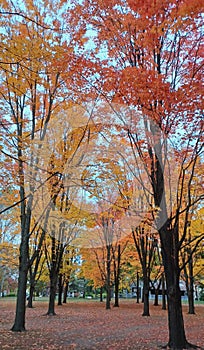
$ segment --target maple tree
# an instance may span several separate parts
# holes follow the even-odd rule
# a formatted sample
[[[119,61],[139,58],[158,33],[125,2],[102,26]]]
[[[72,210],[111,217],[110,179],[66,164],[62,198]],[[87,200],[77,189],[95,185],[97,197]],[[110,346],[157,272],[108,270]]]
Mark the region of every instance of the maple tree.
[[[161,291],[162,299],[162,309],[166,309],[166,300],[165,279],[164,272],[163,268],[162,259],[160,248],[158,242],[157,243],[156,248],[154,254],[154,264],[152,270],[152,274],[150,284],[151,282],[151,286],[155,294],[154,306],[158,306],[159,304],[158,295],[159,297],[159,295]]]
[[[101,2],[85,0],[80,4],[76,4],[73,14],[76,18],[76,22],[79,29],[85,30],[88,23],[93,33],[93,43],[90,47],[84,46],[84,57],[90,56],[88,69],[93,72],[97,71],[97,82],[91,80],[90,84],[95,92],[99,91],[111,104],[118,103],[132,107],[137,111],[137,118],[127,113],[121,117],[126,134],[133,152],[143,161],[143,169],[148,174],[154,206],[159,209],[155,222],[160,236],[163,261],[167,286],[169,333],[168,347],[180,349],[191,347],[186,338],[183,319],[179,284],[180,272],[178,253],[186,234],[179,237],[179,221],[182,210],[187,212],[193,203],[189,201],[185,208],[181,208],[183,193],[182,189],[185,181],[191,193],[194,185],[193,181],[195,176],[194,167],[197,163],[202,149],[202,133],[203,129],[202,118],[203,103],[200,82],[202,75],[202,42],[201,28],[202,24],[201,5],[200,1],[187,1],[183,0],[158,2],[146,1],[105,1]],[[173,181],[173,171],[168,160],[169,138],[174,146],[174,158],[179,153],[181,157],[179,176]],[[176,207],[173,208],[172,197],[173,191],[175,195]],[[138,128],[139,120],[143,125],[143,133]],[[202,195],[198,195],[194,201],[198,202],[202,199]],[[186,168],[190,173],[190,179],[187,175]],[[174,191],[172,182],[176,185]],[[119,118],[117,113],[114,118]],[[168,189],[170,185],[171,194]]]
[[[89,285],[93,285],[94,288],[103,288],[105,283],[103,264],[104,264],[104,256],[103,252],[101,248],[95,249],[97,248],[82,248],[81,247],[80,252],[82,263],[82,265],[80,271],[80,277],[85,278],[88,282]]]
[[[122,254],[126,248],[127,242],[126,242],[124,247],[122,247],[121,242],[119,242],[116,250],[112,249],[113,259],[113,264],[114,282],[114,286],[115,300],[114,305],[115,307],[119,307],[119,292],[120,280],[121,266],[121,262]],[[123,249],[123,251],[120,250]]]
[[[47,265],[48,266],[50,282],[49,302],[47,315],[55,315],[55,301],[57,286],[57,281],[59,280],[59,287],[62,288],[62,281],[60,281],[62,278],[63,258],[64,254],[70,247],[71,243],[75,236],[78,231],[77,225],[79,221],[74,217],[72,224],[67,218],[68,224],[63,217],[63,222],[59,222],[59,218],[52,222],[52,231],[49,231],[50,235],[45,242],[44,246]],[[59,294],[61,298],[61,292],[59,289]],[[59,303],[57,304],[61,304],[60,299],[58,299]],[[70,271],[67,272],[70,274]]]
[[[8,215],[3,215],[0,219],[0,296],[3,295],[6,286],[10,278],[13,278],[17,272],[18,268],[18,247],[19,249],[18,240],[18,220],[16,223],[16,217],[15,213]]]
[[[197,210],[194,206],[189,213],[192,220],[188,221],[186,227],[186,237],[183,243],[181,251],[182,269],[183,276],[186,286],[189,308],[189,314],[195,314],[195,307],[194,302],[195,298],[194,287],[195,279],[197,274],[202,271],[203,267],[202,257],[203,241],[204,239],[202,213],[203,209]],[[183,228],[185,230],[185,224]],[[186,218],[189,219],[189,217]]]
[[[114,231],[118,227],[124,235],[139,231],[139,243],[148,243],[148,237],[140,231],[140,224],[146,212],[151,216],[159,235],[167,287],[169,334],[168,347],[180,349],[190,347],[184,328],[179,281],[183,267],[192,294],[192,259],[200,254],[202,234],[194,240],[189,234],[188,225],[192,208],[199,207],[203,198],[201,172],[203,161],[201,154],[203,145],[202,94],[200,81],[202,77],[202,40],[201,31],[202,21],[200,0],[142,1],[107,0],[103,1],[86,0],[69,2],[63,1],[47,1],[43,3],[32,0],[23,4],[6,1],[1,4],[1,87],[0,96],[1,130],[0,149],[5,172],[1,178],[1,185],[3,190],[12,188],[13,202],[3,208],[2,213],[12,207],[19,205],[20,209],[21,238],[18,292],[15,321],[12,330],[25,331],[25,301],[28,270],[36,272],[39,256],[35,251],[32,258],[29,245],[39,232],[36,225],[50,234],[45,243],[51,286],[48,314],[54,314],[54,301],[57,283],[62,277],[62,262],[65,249],[69,247],[71,235],[66,230],[66,225],[71,227],[80,221],[82,230],[88,236],[80,241],[79,246],[101,238],[102,248],[92,246],[97,264],[88,263],[87,268],[93,267],[90,276],[96,285],[106,285],[107,293],[106,307],[110,308],[110,287],[115,278],[116,294],[121,273],[121,243],[118,235],[114,243]],[[145,210],[141,209],[141,202],[146,201]],[[148,277],[143,263],[143,276]],[[70,277],[68,270],[67,283]]]
[[[46,227],[46,230],[49,235],[48,239],[45,243],[45,252],[50,278],[50,290],[48,311],[48,315],[55,315],[54,306],[55,308],[55,298],[57,287],[57,280],[59,285],[58,304],[62,305],[62,293],[63,283],[62,279],[63,259],[64,252],[69,249],[79,230],[80,222],[84,220],[85,212],[83,211],[81,201],[82,194],[81,187],[81,167],[83,170],[84,149],[91,140],[86,118],[83,118],[84,114],[84,109],[75,107],[76,111],[74,114],[74,107],[64,111],[62,105],[62,110],[59,114],[61,124],[56,134],[55,127],[55,119],[49,123],[47,141],[45,146],[46,156],[50,151],[50,157],[47,164],[49,171],[52,175],[46,183],[46,188],[44,188],[41,194],[37,193],[37,205],[35,209],[35,214],[41,218],[41,224]],[[63,112],[69,113],[67,115],[63,116]],[[69,283],[69,274],[66,282]],[[75,119],[80,116],[80,120]],[[44,215],[40,214],[45,211]]]
[[[19,220],[19,210],[15,210],[12,208],[6,213],[1,214],[0,219],[0,297],[6,288],[5,288],[9,283],[9,279],[14,279],[18,269],[18,260],[19,238],[19,227],[20,229]],[[2,166],[2,179],[0,189],[1,202],[0,207],[3,209],[10,206],[13,202],[13,198],[17,198],[18,194],[16,190],[13,186],[11,180],[9,171],[10,167],[10,164],[6,164],[4,168]]]
[[[63,258],[63,262],[61,267],[60,270],[61,280],[59,279],[58,301],[58,305],[61,305],[62,301],[62,292],[63,294],[63,303],[67,303],[67,296],[69,285],[71,278],[72,275],[74,274],[78,267],[77,260],[77,250],[73,247],[66,247]]]
[[[87,227],[87,232],[80,237],[80,244],[85,247],[81,249],[82,257],[82,275],[94,282],[94,288],[98,287],[102,288],[104,286],[106,290],[106,310],[111,308],[110,302],[111,300],[111,289],[114,284],[115,300],[115,306],[119,306],[119,288],[122,257],[124,254],[127,243],[126,239],[122,239],[122,235],[120,230],[120,226],[118,226],[116,214],[113,209],[109,209],[108,211],[92,215],[91,226],[90,228],[90,221]]]
[[[43,255],[43,245],[45,238],[45,231],[40,228],[41,227],[36,227],[36,230],[33,232],[31,237],[29,241],[29,266],[28,270],[29,274],[29,291],[28,302],[27,307],[32,308],[33,306],[33,298],[35,290],[35,287],[43,271],[44,267],[45,258]]]
[[[136,286],[136,296],[137,302],[138,304],[141,297],[141,295],[139,283],[141,278],[142,272],[141,265],[139,259],[138,253],[137,253],[132,235],[130,233],[130,235],[126,237],[127,245],[125,249],[125,253],[122,257],[121,265],[120,278],[120,289],[122,293],[126,290],[130,291],[129,290],[132,283]]]
[[[148,227],[142,227],[142,225],[138,227],[136,227],[136,228],[132,233],[136,249],[137,249],[138,254],[142,268],[143,278],[143,289],[144,307],[143,316],[149,316],[149,295],[150,281],[150,277],[154,255],[154,252],[157,245],[157,242],[156,235],[145,231],[147,230],[148,232]]]
[[[110,213],[101,213],[98,218],[96,217],[95,225],[91,233],[89,228],[89,234],[86,240],[94,254],[95,255],[96,265],[100,272],[99,275],[102,283],[101,287],[103,284],[106,290],[106,309],[110,309],[111,292],[112,278],[112,251],[114,236],[114,219]]]
[[[12,171],[11,176],[13,184],[19,189],[19,196],[11,206],[19,205],[21,212],[20,216],[21,226],[21,238],[19,263],[19,278],[15,320],[12,331],[25,331],[25,309],[27,274],[29,266],[29,239],[34,228],[31,224],[31,219],[34,202],[34,195],[40,186],[40,168],[38,168],[42,143],[45,138],[48,125],[51,118],[56,112],[64,98],[63,79],[59,70],[54,66],[53,62],[59,60],[63,55],[62,32],[58,18],[64,5],[63,2],[48,2],[43,4],[33,1],[23,4],[16,4],[16,6],[11,2],[2,3],[1,14],[1,25],[4,29],[1,32],[1,122],[3,129],[3,148],[1,148],[6,163],[10,162]],[[48,6],[51,10],[53,15],[52,20],[46,15]],[[48,179],[49,176],[48,169],[42,167],[41,172],[45,171]]]

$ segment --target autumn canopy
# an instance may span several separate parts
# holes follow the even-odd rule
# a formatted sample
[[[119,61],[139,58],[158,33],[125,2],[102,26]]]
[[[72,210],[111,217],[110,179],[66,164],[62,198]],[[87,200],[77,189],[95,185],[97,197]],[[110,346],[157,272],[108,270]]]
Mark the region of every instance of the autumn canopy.
[[[173,349],[191,348],[186,338],[182,310],[180,279],[186,279],[189,289],[189,300],[193,300],[193,281],[188,275],[192,276],[192,262],[202,258],[203,236],[202,224],[203,204],[203,109],[202,86],[203,72],[202,5],[200,0],[149,0],[125,1],[121,0],[43,1],[32,0],[23,2],[3,1],[0,7],[1,37],[0,69],[1,73],[0,106],[1,129],[0,140],[1,161],[0,190],[2,198],[1,213],[4,221],[15,222],[15,234],[19,247],[19,273],[16,312],[13,331],[25,331],[26,289],[29,276],[31,306],[38,272],[43,270],[46,260],[50,294],[48,314],[54,315],[55,292],[69,286],[71,273],[77,275],[76,260],[83,261],[80,274],[91,280],[95,288],[104,287],[106,291],[106,309],[110,308],[111,286],[115,288],[115,306],[119,305],[118,300],[122,268],[132,265],[135,273],[140,269],[143,279],[144,317],[149,315],[149,295],[151,274],[162,276],[167,295],[168,323],[169,335],[168,346]],[[16,256],[16,249],[11,253]]]

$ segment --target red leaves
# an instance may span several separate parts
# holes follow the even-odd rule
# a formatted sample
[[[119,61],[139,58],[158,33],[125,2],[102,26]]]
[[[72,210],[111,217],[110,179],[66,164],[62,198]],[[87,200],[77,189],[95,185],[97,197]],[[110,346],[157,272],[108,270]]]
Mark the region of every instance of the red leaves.
[[[142,304],[137,304],[133,301],[121,300],[121,307],[109,310],[104,310],[104,304],[98,301],[76,302],[72,302],[57,308],[57,316],[53,317],[45,316],[41,316],[46,312],[47,306],[44,302],[36,302],[34,309],[27,309],[27,326],[28,332],[22,333],[14,333],[9,330],[12,323],[14,310],[15,306],[13,302],[6,302],[6,299],[0,299],[1,316],[0,321],[1,328],[0,333],[0,348],[3,350],[15,350],[19,349],[24,350],[97,350],[140,350],[144,349],[155,350],[160,346],[168,342],[167,321],[167,313],[159,307],[151,306],[151,316],[148,318],[141,316],[142,310]],[[188,315],[186,306],[184,306],[184,315],[187,334],[191,343],[195,343],[201,347],[204,343],[204,335],[202,330],[204,318],[204,306],[196,306],[196,315]]]

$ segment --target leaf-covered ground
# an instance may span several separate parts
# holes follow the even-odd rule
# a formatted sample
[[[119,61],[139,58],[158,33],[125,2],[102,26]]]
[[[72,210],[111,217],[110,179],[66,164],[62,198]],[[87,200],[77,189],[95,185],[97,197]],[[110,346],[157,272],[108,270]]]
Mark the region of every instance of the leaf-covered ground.
[[[65,305],[56,307],[57,316],[45,316],[47,309],[47,303],[40,301],[34,303],[35,308],[26,310],[26,325],[27,331],[22,333],[15,333],[9,330],[13,325],[15,310],[15,302],[0,299],[0,350],[108,350],[129,350],[156,349],[168,342],[167,317],[167,312],[158,307],[151,306],[151,317],[142,317],[142,304],[138,304],[134,301],[126,301],[122,300],[119,308],[113,308],[110,310],[105,310],[105,304],[98,301],[87,301],[69,302]],[[196,315],[188,315],[186,306],[184,306],[184,315],[187,339],[191,342],[200,346],[204,347],[204,306],[196,306]]]

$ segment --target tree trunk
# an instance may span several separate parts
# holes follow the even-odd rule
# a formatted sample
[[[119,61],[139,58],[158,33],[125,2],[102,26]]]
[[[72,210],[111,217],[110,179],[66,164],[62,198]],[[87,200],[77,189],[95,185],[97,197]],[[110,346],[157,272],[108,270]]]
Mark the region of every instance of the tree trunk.
[[[143,286],[142,293],[142,303],[144,303],[144,288]]]
[[[33,299],[35,287],[35,280],[33,280],[32,276],[30,279],[30,286],[28,300],[27,307],[29,308],[33,308]]]
[[[188,295],[188,314],[195,314],[195,310],[194,299],[194,291],[190,289],[189,288]]]
[[[64,250],[64,247],[62,243],[56,242],[56,240],[55,236],[52,236],[52,244],[51,251],[52,249],[51,263],[49,268],[50,274],[50,290],[49,303],[47,315],[55,315],[55,301],[57,286],[57,281],[61,264],[63,254]]]
[[[158,298],[159,294],[159,289],[157,288],[155,288],[155,295],[154,302],[154,306],[159,306]]]
[[[103,287],[100,287],[100,302],[103,302]]]
[[[1,298],[1,293],[3,298],[3,293],[4,287],[3,289],[4,285],[5,277],[5,272],[3,269],[2,274],[2,278],[0,284],[0,296]]]
[[[58,305],[62,305],[62,301],[63,285],[63,277],[61,273],[59,274],[58,283]]]
[[[162,310],[166,310],[166,300],[165,287],[165,283],[164,272],[162,275]]]
[[[183,317],[182,311],[181,294],[179,283],[180,274],[179,263],[179,259],[178,255],[174,249],[175,245],[176,238],[176,234],[174,230],[167,230],[167,226],[165,231],[163,231],[164,228],[161,229],[161,235],[163,244],[162,245],[162,254],[164,266],[166,280],[167,292],[168,315],[169,335],[169,339],[168,346],[172,349],[177,349],[177,350],[189,348],[190,344],[188,343],[186,338]]]
[[[155,284],[154,287],[155,295],[154,302],[154,306],[159,306],[159,293],[161,285],[161,278],[158,282],[157,286],[155,288]]]
[[[69,284],[69,281],[66,281],[65,284],[63,298],[63,303],[66,303],[67,301],[67,296]]]
[[[175,285],[177,284],[173,284],[167,289],[168,311],[169,333],[169,340],[168,344],[170,348],[175,349],[182,349],[186,348],[187,342],[185,334],[183,318],[182,309],[181,298],[181,294],[180,289]]]
[[[110,279],[111,277],[111,258],[110,260],[111,252],[111,245],[107,245],[106,247],[107,251],[107,261],[106,278],[106,310],[111,309],[110,303],[111,297]]]
[[[115,284],[115,296],[114,307],[119,307],[119,285],[118,280]]]
[[[120,244],[118,244],[117,251],[117,258],[115,255],[113,250],[114,264],[114,273],[115,291],[115,298],[114,307],[119,307],[119,293],[120,275],[120,269],[121,253]]]
[[[143,307],[143,312],[142,316],[150,316],[149,309],[149,280],[147,276],[143,276],[143,296],[144,300]]]
[[[142,316],[150,316],[149,309],[149,275],[148,270],[146,266],[146,262],[144,259],[142,268],[143,276],[143,312]]]
[[[192,257],[189,261],[189,278],[190,282],[189,282],[188,299],[189,310],[188,313],[191,314],[195,314],[194,296],[194,285],[193,268],[193,264]]]
[[[18,288],[17,296],[16,311],[14,324],[12,328],[10,329],[13,331],[20,332],[25,331],[25,322],[26,300],[26,289],[27,285],[28,263],[28,236],[24,234],[20,247],[19,269]]]
[[[139,272],[137,272],[137,282],[136,293],[137,303],[139,303],[140,292],[139,285]]]
[[[51,273],[50,278],[50,289],[49,302],[47,315],[54,316],[52,315],[56,315],[55,310],[55,301],[57,285],[57,275],[55,271]]]

